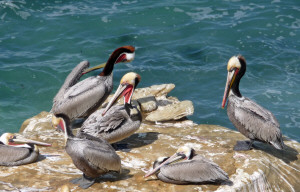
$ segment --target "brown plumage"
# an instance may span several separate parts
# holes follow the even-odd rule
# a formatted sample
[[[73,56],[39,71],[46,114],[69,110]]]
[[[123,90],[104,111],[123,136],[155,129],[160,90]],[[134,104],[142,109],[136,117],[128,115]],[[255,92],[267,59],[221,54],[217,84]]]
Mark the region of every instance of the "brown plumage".
[[[13,134],[9,133],[4,133],[0,138],[0,166],[16,166],[33,163],[34,161],[35,163],[38,158],[39,154],[39,150],[37,146],[35,145],[46,146],[51,146],[51,144],[41,142],[32,140],[17,136]]]
[[[142,119],[141,113],[136,107],[131,105],[131,98],[133,93],[141,78],[138,74],[131,72],[124,75],[120,81],[120,85],[113,97],[105,109],[98,110],[89,116],[85,121],[80,129],[77,134],[78,136],[83,133],[91,135],[95,137],[106,139],[109,143],[113,143],[121,140],[133,134],[140,126]],[[124,96],[124,105],[112,105],[122,96]]]
[[[180,147],[174,155],[170,157],[161,157],[156,160],[153,165],[153,169],[148,172],[145,176],[146,177],[156,173],[157,178],[163,181],[168,183],[179,184],[193,184],[216,183],[220,183],[229,180],[227,173],[222,170],[218,165],[212,162],[204,157],[200,155],[195,154],[195,152],[192,148],[185,146]]]
[[[85,70],[89,67],[89,63],[86,61],[82,62],[77,66],[71,72],[66,79],[63,85],[53,100],[52,113],[53,111],[54,115],[61,114],[67,115],[70,119],[70,120],[74,120],[75,118],[86,117],[92,113],[104,102],[111,92],[113,88],[113,75],[112,71],[115,63],[124,62],[129,62],[134,59],[135,51],[134,47],[130,46],[125,46],[117,49],[112,53],[107,62],[103,70],[99,75],[90,77],[83,80],[79,81],[80,77],[84,74],[99,68],[100,67],[95,67],[89,70]]]
[[[56,117],[54,116],[52,121],[53,125],[59,129],[63,130],[65,134],[66,145],[65,149],[68,155],[71,157],[74,164],[77,168],[83,172],[83,176],[80,178],[71,180],[72,183],[77,184],[82,188],[87,188],[94,184],[96,178],[111,171],[115,171],[119,172],[121,168],[121,162],[120,158],[109,143],[103,139],[97,138],[86,134],[82,134],[78,137],[74,136],[69,126],[69,118],[63,115],[59,115]]]
[[[242,96],[239,90],[239,84],[240,80],[245,73],[246,69],[246,62],[245,58],[240,55],[234,56],[229,60],[227,68],[228,72],[227,80],[222,104],[223,109],[228,98],[227,113],[230,120],[237,129],[245,136],[250,139],[250,143],[243,146],[236,145],[234,149],[237,150],[249,150],[254,140],[271,144],[278,149],[283,149],[284,145],[281,132],[279,123],[272,113],[266,109],[262,107],[253,101],[247,98]]]

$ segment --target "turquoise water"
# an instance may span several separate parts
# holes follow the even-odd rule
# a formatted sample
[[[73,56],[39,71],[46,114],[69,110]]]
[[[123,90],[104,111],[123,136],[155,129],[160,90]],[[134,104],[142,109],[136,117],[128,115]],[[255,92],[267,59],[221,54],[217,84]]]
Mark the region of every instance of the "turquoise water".
[[[300,22],[300,0],[290,1],[276,0],[266,3],[258,0],[247,3],[238,0],[218,1],[171,1],[143,1],[137,0],[109,1],[12,1],[0,1],[0,132],[8,131],[16,133],[24,120],[35,115],[44,110],[49,111],[52,105],[52,99],[73,67],[83,60],[89,60],[92,66],[106,61],[109,55],[115,48],[125,45],[133,45],[137,48],[135,60],[131,63],[116,65],[114,72],[115,90],[120,79],[126,72],[135,71],[141,75],[142,79],[139,87],[165,83],[174,83],[176,87],[171,94],[182,100],[192,100],[195,107],[195,114],[189,118],[200,124],[204,123],[221,125],[234,129],[221,105],[227,73],[226,68],[227,62],[230,57],[239,53],[245,56],[248,64],[247,72],[240,84],[241,93],[257,102],[274,113],[280,123],[283,134],[300,141],[300,52],[299,48]]]

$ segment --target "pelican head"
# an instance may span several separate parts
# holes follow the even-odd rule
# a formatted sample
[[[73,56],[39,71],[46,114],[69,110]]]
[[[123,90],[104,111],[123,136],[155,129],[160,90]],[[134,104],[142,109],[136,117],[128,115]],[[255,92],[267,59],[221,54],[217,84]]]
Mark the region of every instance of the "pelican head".
[[[124,104],[129,104],[131,103],[131,99],[134,91],[141,79],[141,76],[138,74],[133,72],[129,72],[123,76],[120,82],[120,84],[113,97],[110,101],[102,114],[102,115],[106,115],[105,114],[118,99],[123,96],[124,98]]]
[[[135,48],[132,46],[124,46],[122,47],[121,47],[115,50],[112,55],[116,52],[121,52],[115,63],[126,62],[130,62],[134,60],[135,56]]]
[[[244,75],[246,68],[246,62],[245,58],[241,55],[237,55],[239,56],[234,56],[229,59],[227,66],[228,75],[227,76],[227,80],[224,93],[222,104],[222,108],[224,108],[226,103],[227,97],[228,97],[233,86],[233,85],[237,85],[234,87],[237,88],[238,94],[238,96],[241,96],[238,90],[238,85],[240,78]]]
[[[52,117],[52,126],[58,130],[58,131],[62,131],[64,133],[65,137],[65,143],[67,140],[69,135],[67,134],[70,134],[68,129],[67,126],[68,124],[69,126],[69,118],[67,116],[63,115],[60,115],[60,114],[56,116],[54,114]]]
[[[32,147],[28,144],[31,144],[43,146],[51,146],[51,144],[46,143],[37,141],[24,138],[20,136],[15,135],[11,133],[3,133],[0,138],[0,142],[1,142],[6,145],[17,147],[23,147],[30,148]]]
[[[162,157],[159,158],[154,162],[153,169],[151,170],[144,176],[145,178],[158,172],[162,166],[170,164],[176,162],[180,160],[188,160],[192,158],[194,154],[194,150],[190,147],[186,146],[183,146],[179,147],[175,154],[168,158]]]
[[[131,46],[123,46],[118,48],[110,55],[110,56],[107,62],[91,68],[85,70],[82,74],[85,74],[98,69],[103,68],[108,64],[114,64],[127,62],[131,62],[135,57],[135,47]]]

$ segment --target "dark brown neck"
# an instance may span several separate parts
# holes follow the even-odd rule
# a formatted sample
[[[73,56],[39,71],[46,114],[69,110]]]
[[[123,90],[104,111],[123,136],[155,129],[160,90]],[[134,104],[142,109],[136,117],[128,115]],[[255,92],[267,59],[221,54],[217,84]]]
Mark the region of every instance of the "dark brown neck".
[[[113,70],[114,66],[114,65],[117,61],[117,60],[121,55],[126,53],[130,53],[131,51],[125,47],[119,47],[121,48],[116,49],[111,55],[108,60],[103,70],[99,75],[102,76],[107,76],[111,74]]]
[[[239,84],[241,79],[245,73],[246,71],[246,61],[244,57],[242,56],[238,56],[239,62],[240,60],[241,66],[240,71],[239,71],[233,84],[231,88],[231,89],[236,96],[241,97],[242,97],[242,96],[239,89]]]
[[[70,127],[71,122],[70,121],[69,117],[66,115],[62,114],[59,114],[55,116],[58,118],[58,117],[63,118],[63,119],[65,123],[66,128],[65,126],[66,131],[65,129],[65,131],[67,132],[68,137],[74,137],[73,133]]]

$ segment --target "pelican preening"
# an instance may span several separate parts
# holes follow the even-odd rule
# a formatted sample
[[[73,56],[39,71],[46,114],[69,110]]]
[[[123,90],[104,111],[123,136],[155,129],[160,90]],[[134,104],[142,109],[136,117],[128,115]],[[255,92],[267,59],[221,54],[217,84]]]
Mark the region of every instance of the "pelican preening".
[[[135,55],[135,48],[131,46],[124,46],[117,49],[112,53],[107,62],[103,70],[100,74],[96,76],[90,77],[79,82],[80,77],[84,74],[99,68],[99,66],[86,70],[89,66],[89,63],[86,61],[82,62],[77,66],[71,72],[66,79],[63,85],[53,100],[52,111],[54,115],[61,114],[68,116],[70,120],[74,120],[75,118],[86,117],[92,113],[104,102],[111,92],[113,88],[113,73],[112,73],[115,63],[124,62],[129,62],[133,60]]]
[[[251,149],[251,146],[254,141],[259,141],[271,144],[278,149],[283,149],[284,145],[281,132],[279,123],[271,112],[264,108],[259,105],[253,101],[247,98],[242,96],[239,90],[239,84],[240,80],[245,73],[246,69],[246,61],[244,57],[240,55],[231,57],[228,63],[227,68],[228,72],[226,84],[222,104],[223,109],[228,98],[227,109],[227,113],[230,120],[237,129],[245,136],[250,139],[250,143],[245,146],[237,145],[233,148],[236,150],[247,150]]]
[[[57,129],[61,129],[64,133],[66,145],[65,149],[67,153],[71,158],[74,164],[77,168],[83,172],[83,176],[80,178],[71,180],[72,183],[77,184],[82,188],[87,188],[94,184],[96,178],[110,171],[115,171],[119,172],[121,168],[121,162],[120,158],[109,143],[103,139],[94,137],[86,134],[82,134],[78,137],[74,136],[69,126],[70,121],[68,117],[62,114],[57,116],[58,117],[53,116],[52,123]]]
[[[89,116],[85,121],[80,129],[77,134],[78,136],[83,133],[87,134],[107,140],[110,144],[121,140],[133,134],[140,126],[142,119],[141,113],[136,107],[131,105],[131,99],[134,91],[141,79],[140,75],[136,73],[131,72],[124,75],[121,80],[119,86],[114,95],[110,101],[105,109],[98,110]],[[124,105],[116,105],[112,106],[122,95],[124,98]]]
[[[32,140],[17,136],[11,133],[4,133],[0,138],[0,166],[15,166],[27,164],[35,162],[38,158],[39,154],[39,150],[37,146],[35,145],[46,146],[51,146],[51,144],[46,143]]]
[[[200,155],[195,154],[195,152],[192,148],[185,146],[181,146],[173,156],[169,157],[161,157],[156,160],[153,165],[153,169],[148,172],[145,176],[145,178],[153,174],[156,174],[157,178],[163,181],[168,183],[179,184],[185,184],[208,183],[220,183],[229,180],[227,173],[221,169],[218,165],[214,163]]]

